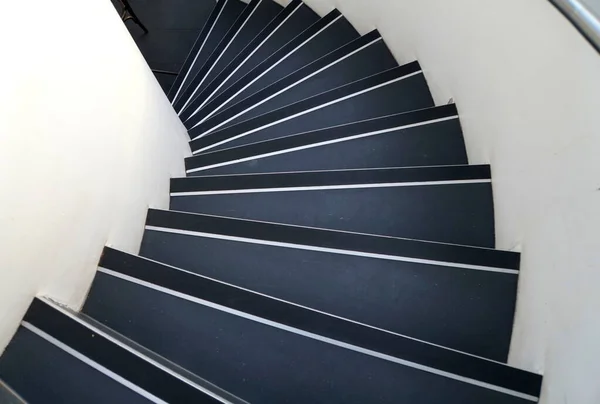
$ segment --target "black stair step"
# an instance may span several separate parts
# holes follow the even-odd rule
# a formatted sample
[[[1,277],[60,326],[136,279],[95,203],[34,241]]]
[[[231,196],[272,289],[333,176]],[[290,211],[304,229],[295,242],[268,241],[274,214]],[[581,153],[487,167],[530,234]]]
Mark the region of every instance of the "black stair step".
[[[240,53],[250,46],[255,47],[261,42],[255,44],[254,39],[260,35],[265,37],[271,33],[277,35],[274,31],[278,26],[270,23],[274,20],[280,21],[278,15],[283,13],[283,8],[273,0],[260,0],[256,6],[234,40],[229,45],[225,51],[208,74],[197,92],[197,97],[201,97],[204,90],[208,87],[211,82],[217,78],[220,74],[231,62],[235,60]]]
[[[1,373],[23,388],[22,393],[27,401],[45,403],[50,402],[71,403],[92,402],[96,403],[119,402],[145,403],[160,400],[175,403],[224,403],[241,404],[246,402],[193,375],[188,379],[189,372],[178,373],[178,366],[145,349],[137,350],[139,346],[104,326],[46,300],[36,298],[32,302],[16,337],[0,360]],[[201,385],[195,382],[202,380]]]
[[[222,89],[226,89],[229,85],[234,83],[234,77],[242,71],[247,72],[253,68],[298,34],[305,28],[309,26],[308,22],[314,23],[315,19],[310,18],[310,13],[308,18],[302,15],[301,10],[309,8],[303,6],[302,0],[294,0],[264,27],[252,40],[247,46],[243,49],[223,68],[219,70],[217,75],[211,78],[211,80],[200,92],[195,98],[199,98],[205,103]],[[258,54],[263,54],[262,59],[258,60],[254,56]]]
[[[457,111],[454,104],[431,108],[338,126],[222,150],[198,154],[185,160],[188,175],[249,173],[346,169],[467,164],[467,156]]]
[[[185,90],[181,92],[179,98],[172,104],[176,111],[181,114],[182,109],[186,107],[194,96],[198,93],[200,87],[205,83],[206,77],[211,71],[230,45],[240,34],[246,23],[253,13],[261,0],[252,0],[249,4],[245,5],[244,9],[222,38],[211,54],[207,59],[203,66],[196,70],[189,84]]]
[[[221,129],[307,98],[398,66],[396,61],[376,29],[276,82],[241,101],[207,119],[194,128],[194,132],[204,134],[217,129]]]
[[[0,403],[7,404],[26,404],[26,402],[9,386],[0,378]]]
[[[351,25],[337,10],[333,10],[293,39],[241,78],[235,82],[219,95],[215,97],[200,109],[203,101],[198,99],[188,105],[180,116],[188,128],[193,127],[212,111],[219,107],[234,103],[256,92],[344,45],[360,36]]]
[[[489,166],[443,166],[435,167],[332,171],[268,174],[192,177],[171,179],[171,210],[340,230],[493,248],[495,244],[493,201]]]
[[[425,78],[417,62],[413,62],[369,77],[303,100],[201,137],[193,130],[189,132],[192,139],[190,143],[193,153],[223,149],[309,131],[371,119],[434,106]]]
[[[183,92],[189,85],[194,78],[196,74],[204,65],[208,59],[232,25],[242,12],[246,5],[242,2],[238,0],[222,0],[217,2],[210,16],[199,35],[170,90],[168,94],[169,100],[173,103],[179,99]]]
[[[293,248],[326,250],[334,253],[367,256],[400,261],[419,262],[468,269],[517,274],[519,269],[519,254],[514,252],[415,240],[306,227],[225,217],[153,209],[149,209],[145,226],[152,228],[168,229],[229,237],[260,244],[273,243]]]
[[[130,338],[143,341],[197,374],[204,375],[208,367],[219,369],[212,372],[218,382],[244,399],[265,402],[298,402],[296,384],[302,380],[315,397],[302,397],[300,402],[332,401],[313,389],[322,383],[336,381],[337,388],[329,390],[334,402],[364,402],[367,392],[379,402],[393,402],[391,394],[373,395],[382,378],[398,377],[400,372],[411,379],[411,383],[395,383],[394,393],[399,394],[415,388],[425,397],[432,386],[423,382],[444,379],[446,388],[452,388],[451,402],[477,402],[486,396],[492,402],[521,402],[520,398],[537,399],[540,391],[541,377],[506,365],[465,354],[283,301],[107,248],[104,254],[84,312],[104,321]],[[367,369],[372,376],[354,386],[354,377],[342,370],[327,374],[329,365],[339,366]],[[270,377],[272,389],[254,397],[260,377],[252,377],[255,371],[269,371],[282,374]],[[156,338],[141,330],[149,328],[161,327],[162,344],[157,344]],[[294,366],[275,366],[285,359]],[[187,347],[187,356],[178,351],[177,347]],[[137,324],[132,324],[124,319],[134,316]],[[165,347],[165,336],[174,348]],[[232,363],[223,365],[224,354]],[[437,402],[430,397],[418,402]],[[353,397],[349,401],[336,394]],[[185,325],[179,317],[187,318]],[[191,347],[185,340],[194,341]],[[302,355],[308,360],[298,361]],[[124,306],[124,313],[117,309]]]

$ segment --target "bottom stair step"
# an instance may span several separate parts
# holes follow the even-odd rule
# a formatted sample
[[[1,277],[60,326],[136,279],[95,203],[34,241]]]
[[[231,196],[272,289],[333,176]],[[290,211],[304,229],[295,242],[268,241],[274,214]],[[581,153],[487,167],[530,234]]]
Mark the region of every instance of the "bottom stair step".
[[[435,403],[522,403],[537,401],[542,377],[509,366],[379,330],[210,280],[121,253],[118,260],[103,260],[102,268],[95,278],[84,312],[114,329],[202,377],[253,403],[335,403],[391,403],[406,402]]]
[[[184,403],[198,403],[215,404],[220,403],[241,404],[245,402],[183,370],[179,374],[179,367],[90,319],[43,299],[36,298],[32,303],[17,333],[0,359],[0,378],[5,380],[30,403]]]

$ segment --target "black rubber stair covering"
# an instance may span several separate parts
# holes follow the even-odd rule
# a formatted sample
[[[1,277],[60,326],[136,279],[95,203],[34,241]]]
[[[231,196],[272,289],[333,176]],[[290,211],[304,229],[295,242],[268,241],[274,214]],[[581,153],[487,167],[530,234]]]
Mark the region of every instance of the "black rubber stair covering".
[[[306,66],[211,117],[193,129],[197,133],[204,133],[217,129],[222,129],[244,120],[249,119],[318,94],[370,76],[395,67],[397,63],[382,39],[379,33],[375,30]]]
[[[190,146],[194,153],[224,149],[318,129],[326,128],[430,107],[434,106],[426,81],[417,61],[346,85],[242,122],[228,128],[216,131],[200,138],[195,138],[196,134],[195,130],[189,131],[191,139]]]
[[[9,386],[0,378],[0,403],[7,404],[26,404],[26,402]]]
[[[136,346],[122,336],[116,339],[114,331],[108,333],[86,321],[80,316],[46,301],[35,298],[30,306],[23,321],[22,328],[43,341],[47,344],[60,348],[57,344],[62,344],[85,359],[98,365],[129,382],[148,393],[164,401],[176,403],[192,402],[212,404],[223,403],[223,397],[233,404],[240,404],[244,402],[227,393],[222,397],[206,388],[207,384],[203,386],[195,386],[193,382],[174,372],[173,368],[167,371],[166,361],[152,353],[153,358],[132,349],[129,345]],[[84,389],[92,394],[97,394],[96,389],[91,389],[87,383],[82,383],[81,377],[74,376],[69,384],[71,389],[78,390]],[[111,380],[108,375],[90,367],[97,379],[104,378]],[[91,401],[96,402],[130,402],[123,397],[109,401]],[[65,366],[64,369],[74,370],[82,368],[74,364],[75,366]],[[124,385],[117,383],[115,390],[127,389]],[[80,360],[84,367],[90,365]],[[75,362],[81,359],[73,355]],[[145,399],[131,402],[147,402]],[[66,402],[61,400],[51,401],[44,402]],[[63,357],[55,351],[54,356]],[[25,345],[31,344],[31,337]],[[39,381],[43,386],[48,382]],[[55,363],[54,372],[58,368]],[[70,354],[63,349],[64,354]],[[47,337],[40,338],[43,334]]]
[[[311,9],[299,0],[293,0],[287,7],[297,5],[292,14],[278,30],[276,35],[271,36],[233,76],[228,80],[227,84],[218,90],[216,96],[225,91],[229,86],[236,82],[279,50],[303,32],[319,21],[320,17]]]
[[[256,5],[242,27],[215,64],[202,83],[197,93],[199,97],[205,88],[238,56],[249,44],[253,43],[253,39],[268,28],[271,30],[277,26],[271,26],[270,22],[278,16],[283,10],[281,6],[272,0],[254,0],[250,4],[256,1]],[[267,34],[271,32],[267,30]]]
[[[179,97],[173,104],[176,111],[181,112],[182,108],[197,94],[201,85],[205,84],[206,77],[210,72],[231,43],[234,41],[258,5],[261,0],[253,0],[248,4],[242,3],[245,7],[238,17],[229,28],[224,36],[222,36],[220,41],[206,61],[195,73],[186,89],[182,91]],[[241,0],[235,0],[239,2]]]
[[[288,75],[295,71],[359,37],[359,35],[347,20],[334,10],[308,28],[253,69],[200,109],[203,100],[197,99],[190,103],[179,116],[189,129],[199,122],[211,112],[219,107],[234,103],[254,93]]]
[[[439,387],[451,388],[452,394],[446,402],[488,402],[511,403],[524,402],[516,396],[523,395],[538,397],[542,377],[521,370],[369,327],[191,274],[110,249],[104,253],[100,266],[111,272],[98,272],[84,310],[87,314],[99,319],[130,338],[137,340],[202,377],[213,377],[212,382],[251,402],[370,402],[367,397],[377,397],[377,402],[397,402],[397,397],[420,392],[421,402],[438,402],[440,392],[427,396],[429,390],[438,390],[428,383],[441,383]],[[510,390],[510,394],[448,377],[440,377],[437,371]],[[120,277],[147,282],[145,287]],[[271,381],[265,391],[264,380]],[[414,364],[426,367],[416,370]],[[127,321],[135,316],[136,322]],[[377,354],[389,355],[385,359]],[[343,348],[339,343],[349,344]]]
[[[68,353],[23,327],[19,328],[6,350],[0,358],[0,376],[16,390],[27,403],[34,404],[56,403],[71,404],[90,403],[94,404],[117,403],[148,404],[152,402],[121,384],[104,375]]]
[[[216,278],[235,283],[241,281],[252,287],[267,288],[269,294],[357,320],[421,339],[498,360],[506,360],[512,328],[518,269],[518,254],[508,252],[411,240],[282,225],[205,215],[150,210],[141,255],[193,271],[222,271]],[[422,321],[425,312],[428,317],[427,323]],[[174,232],[193,235],[170,234]]]
[[[468,245],[491,248],[495,247],[493,201],[489,166],[436,167],[310,172],[252,175],[214,176],[171,179],[170,209],[174,210],[323,228]]]
[[[219,151],[204,153],[185,159],[188,175],[202,175],[273,172],[397,167],[410,166],[453,165],[467,164],[467,157],[459,119],[455,105],[451,104],[443,106],[431,108],[333,127],[251,144]]]
[[[198,72],[203,66],[232,25],[242,12],[246,5],[238,0],[221,0],[217,2],[213,11],[209,17],[191,50],[168,94],[169,101],[174,102],[176,96],[179,97],[188,86]]]
[[[195,98],[199,98],[205,102],[219,91],[226,88],[235,81],[234,77],[239,74],[243,75],[249,71],[306,28],[317,20],[316,15],[307,7],[303,7],[303,3],[299,0],[294,0],[274,18],[254,37],[250,43],[246,46],[223,68],[212,70],[210,81]],[[304,16],[302,11],[309,9],[309,16]],[[263,55],[261,59],[256,59],[256,54]],[[212,74],[217,71],[217,76]],[[311,14],[316,18],[310,18]]]

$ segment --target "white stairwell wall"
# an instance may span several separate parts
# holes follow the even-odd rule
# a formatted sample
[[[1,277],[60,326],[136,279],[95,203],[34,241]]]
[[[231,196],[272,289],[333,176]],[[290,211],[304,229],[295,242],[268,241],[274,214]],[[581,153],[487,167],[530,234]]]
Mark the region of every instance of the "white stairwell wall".
[[[78,2],[36,1],[3,3],[0,15],[0,201],[0,353],[11,338],[34,295],[41,294],[76,308],[83,302],[93,276],[103,245],[108,244],[130,252],[138,252],[147,206],[168,208],[169,177],[184,175],[183,158],[188,155],[187,134],[110,1],[106,0],[89,0]]]
[[[546,374],[541,402],[555,404],[596,404],[600,402],[600,316],[598,312],[600,305],[600,56],[562,15],[546,0],[304,0],[322,16],[336,6],[362,34],[377,27],[400,63],[419,59],[437,104],[445,104],[452,97],[459,108],[471,163],[490,163],[492,167],[498,248],[522,251],[522,262],[516,318],[510,357],[510,364]]]

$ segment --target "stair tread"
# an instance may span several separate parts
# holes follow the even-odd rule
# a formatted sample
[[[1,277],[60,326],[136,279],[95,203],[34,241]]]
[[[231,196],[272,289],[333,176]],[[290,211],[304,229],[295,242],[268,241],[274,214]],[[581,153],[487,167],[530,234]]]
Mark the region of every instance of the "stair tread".
[[[258,328],[255,333],[246,331],[236,335],[241,340],[245,334],[260,334],[261,338],[273,332],[270,328],[286,329],[286,334],[280,335],[279,339],[297,339],[297,330],[311,334],[306,337],[316,336],[343,343],[365,350],[387,354],[392,357],[440,371],[444,371],[481,382],[485,380],[496,386],[512,389],[521,393],[533,395],[539,394],[539,376],[498,363],[422,342],[352,322],[228,285],[114,250],[108,250],[100,266],[110,270],[97,274],[99,278],[113,277],[125,275],[159,287],[162,292],[176,292],[181,297],[190,296],[186,299],[225,313],[230,318],[232,314],[245,319],[236,321],[246,322],[243,327]],[[108,289],[94,285],[89,305],[85,310],[91,313],[97,312],[114,316],[110,311],[98,311],[98,306],[106,306],[100,300],[102,294],[106,295]],[[203,334],[218,333],[218,328],[204,327]],[[247,319],[271,326],[269,327],[250,325]],[[190,324],[184,333],[198,326]],[[167,308],[159,303],[154,307],[160,307],[168,312]],[[327,352],[336,348],[321,346]],[[298,340],[294,346],[301,347],[303,343]],[[216,323],[209,320],[208,324],[217,327]],[[233,392],[232,386],[226,386]],[[370,361],[370,357],[363,360]]]
[[[217,3],[207,22],[203,28],[184,63],[180,72],[169,93],[169,98],[174,105],[181,105],[181,98],[196,76],[208,60],[230,28],[235,22],[243,11],[246,6],[246,4],[239,0],[222,0]]]
[[[233,23],[244,9],[245,4],[238,0],[225,0],[217,2],[194,44],[171,88],[168,93],[169,100],[173,103],[182,91],[186,89],[198,70],[202,67]]]
[[[194,153],[228,148],[273,139],[284,136],[383,117],[409,111],[429,108],[434,106],[427,84],[418,64],[414,62],[357,81],[297,102],[198,138],[196,132],[190,131],[192,138],[190,145]]]
[[[311,15],[300,12],[305,8],[300,0],[294,0],[282,10],[267,24],[262,24],[263,29],[255,35],[247,45],[242,49],[225,65],[221,63],[221,68],[208,79],[207,84],[196,97],[205,103],[225,89],[236,80],[236,77],[249,71],[272,53],[299,33],[313,22],[318,18],[310,19]]]
[[[203,152],[185,160],[187,174],[198,173],[223,174],[261,172],[341,169],[410,166],[467,164],[467,156],[455,105],[447,105],[337,126],[221,150]]]
[[[243,3],[244,8],[235,20],[230,26],[210,55],[202,66],[194,70],[194,75],[191,79],[186,89],[182,91],[180,97],[173,104],[176,111],[181,112],[198,93],[201,86],[205,84],[207,75],[211,72],[215,65],[226,51],[229,45],[234,41],[261,0],[252,0],[249,4]]]
[[[210,113],[240,100],[275,82],[332,51],[359,37],[358,33],[338,11],[334,10],[301,33],[241,78],[232,84],[224,91],[200,109],[201,101],[197,100],[190,104],[180,116],[188,128],[193,127]]]
[[[271,21],[283,10],[282,6],[272,0],[253,0],[250,5],[256,4],[244,24],[240,29],[236,36],[231,42],[210,71],[201,85],[195,97],[203,97],[203,92],[209,85],[236,57],[241,52],[250,44],[254,44],[253,39],[263,31],[267,27],[274,29],[270,25]]]
[[[209,131],[226,128],[235,124],[318,94],[322,93],[395,67],[398,65],[377,31],[375,30],[330,53],[246,98],[226,109],[220,111],[203,122],[194,129],[194,133],[205,133]]]
[[[191,177],[171,180],[171,210],[340,230],[494,248],[494,213],[489,166],[452,166],[446,167],[407,168],[270,174]]]

